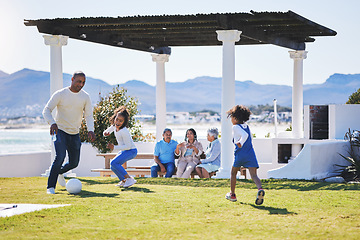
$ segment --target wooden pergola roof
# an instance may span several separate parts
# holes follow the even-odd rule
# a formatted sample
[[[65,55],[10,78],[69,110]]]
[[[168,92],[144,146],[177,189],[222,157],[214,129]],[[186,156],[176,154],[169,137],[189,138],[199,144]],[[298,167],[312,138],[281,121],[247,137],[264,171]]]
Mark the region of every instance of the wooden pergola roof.
[[[67,19],[63,18],[52,19],[24,20],[25,26],[37,26],[39,32],[45,34],[70,36],[70,38],[119,47],[138,50],[155,53],[163,53],[170,54],[170,47],[181,46],[206,46],[223,45],[217,38],[216,30],[237,30],[242,31],[241,38],[235,45],[270,44],[284,47],[295,50],[305,50],[305,43],[316,41],[313,37],[322,36],[335,36],[337,32],[307,19],[291,11],[285,12],[256,12],[252,11],[249,13],[229,13],[182,15],[142,16],[120,17],[115,18],[111,17],[88,17]]]

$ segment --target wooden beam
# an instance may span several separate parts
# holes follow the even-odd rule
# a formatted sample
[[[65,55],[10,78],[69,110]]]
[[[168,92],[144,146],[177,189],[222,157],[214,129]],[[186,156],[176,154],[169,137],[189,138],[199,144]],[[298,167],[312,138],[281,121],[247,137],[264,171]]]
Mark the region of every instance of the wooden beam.
[[[242,31],[241,37],[245,37],[251,39],[259,41],[266,44],[271,44],[296,50],[305,50],[305,43],[292,40],[288,38],[279,36],[272,35],[268,35],[265,31],[258,31],[251,29],[251,30],[247,28]]]

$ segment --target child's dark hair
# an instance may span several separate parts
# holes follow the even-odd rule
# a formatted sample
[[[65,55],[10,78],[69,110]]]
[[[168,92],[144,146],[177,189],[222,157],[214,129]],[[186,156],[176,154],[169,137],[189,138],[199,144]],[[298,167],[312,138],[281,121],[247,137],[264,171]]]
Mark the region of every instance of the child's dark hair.
[[[115,123],[115,119],[118,114],[124,117],[124,122],[122,126],[119,128],[121,129],[125,127],[127,127],[129,121],[129,117],[130,115],[128,111],[125,106],[121,106],[114,110],[114,114],[111,116],[109,120],[112,125],[116,124]]]
[[[197,140],[197,136],[196,131],[192,128],[191,128],[187,130],[185,135],[185,139],[186,143],[188,140],[187,136],[187,132],[190,131],[192,132],[194,136],[194,140]]]
[[[251,112],[246,106],[240,105],[236,105],[228,111],[226,113],[228,114],[227,118],[232,117],[236,119],[240,124],[244,123],[249,120],[250,114],[251,116]]]

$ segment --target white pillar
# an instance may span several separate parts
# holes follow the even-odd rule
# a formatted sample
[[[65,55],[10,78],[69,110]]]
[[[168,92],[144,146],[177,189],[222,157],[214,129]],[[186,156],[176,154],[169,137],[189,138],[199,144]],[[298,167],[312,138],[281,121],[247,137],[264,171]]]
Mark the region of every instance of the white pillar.
[[[289,51],[290,55],[290,58],[294,60],[293,82],[292,97],[292,132],[293,138],[304,138],[303,123],[303,61],[307,56],[307,51]],[[297,156],[301,149],[301,145],[297,144],[292,144],[292,157]]]
[[[44,40],[46,45],[50,45],[50,96],[56,91],[62,88],[63,88],[63,81],[62,60],[62,46],[63,46],[67,45],[68,37],[66,36],[62,36],[44,35]]]
[[[277,136],[277,100],[275,99],[273,100],[274,106],[274,131],[275,129],[274,135],[276,139]]]
[[[56,91],[62,88],[63,88],[63,81],[62,58],[62,46],[63,46],[67,45],[68,37],[66,36],[56,35],[43,35],[45,44],[50,46],[50,96]],[[55,151],[52,141],[51,144],[52,148],[51,153],[51,157],[50,168],[41,176],[49,176],[51,165],[55,157]],[[53,116],[55,113],[55,111],[53,111]]]
[[[163,131],[166,127],[166,93],[165,70],[165,62],[169,62],[169,56],[171,55],[165,54],[152,54],[152,60],[157,63],[156,64],[156,140],[158,141],[162,139],[162,133]]]
[[[227,117],[226,111],[227,111],[235,105],[235,42],[239,41],[240,37],[241,31],[235,30],[220,30],[215,32],[217,32],[218,40],[223,42],[223,47],[222,77],[221,119],[221,167],[219,172],[217,175],[218,178],[230,178],[231,167],[234,159],[234,145],[232,142],[232,125],[231,121]]]

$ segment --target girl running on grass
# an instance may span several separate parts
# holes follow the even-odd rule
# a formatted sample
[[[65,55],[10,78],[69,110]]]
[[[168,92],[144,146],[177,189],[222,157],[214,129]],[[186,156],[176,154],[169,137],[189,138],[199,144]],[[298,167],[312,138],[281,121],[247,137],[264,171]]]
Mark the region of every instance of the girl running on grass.
[[[237,105],[230,109],[227,113],[230,118],[233,125],[232,129],[233,135],[233,141],[235,145],[234,159],[234,163],[231,170],[231,192],[226,194],[226,199],[234,202],[237,201],[236,194],[235,195],[236,177],[237,173],[240,169],[242,167],[248,168],[250,175],[252,179],[255,183],[258,189],[257,197],[255,203],[257,205],[263,204],[265,192],[262,188],[261,182],[257,174],[257,169],[259,167],[253,147],[251,133],[249,127],[245,122],[249,120],[249,117],[251,113],[247,107],[241,105]]]
[[[118,143],[116,149],[120,150],[116,156],[112,159],[111,164],[111,170],[116,174],[120,181],[116,186],[121,187],[129,187],[136,183],[135,179],[129,176],[125,169],[121,165],[137,156],[137,150],[127,127],[129,120],[129,113],[125,106],[121,106],[115,110],[113,115],[110,119],[111,126],[103,132],[104,137],[109,136],[113,131]],[[113,143],[108,143],[108,148],[113,151],[114,147]]]

